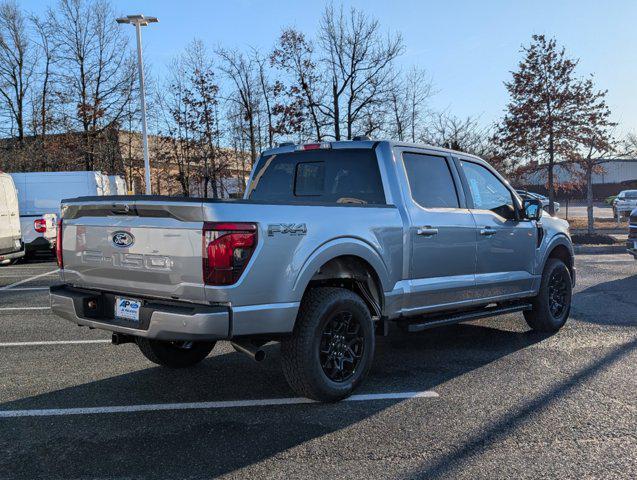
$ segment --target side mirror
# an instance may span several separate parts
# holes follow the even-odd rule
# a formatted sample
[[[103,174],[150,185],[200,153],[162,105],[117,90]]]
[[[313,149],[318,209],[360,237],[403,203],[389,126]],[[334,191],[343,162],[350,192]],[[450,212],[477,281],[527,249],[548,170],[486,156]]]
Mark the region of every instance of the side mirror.
[[[531,220],[540,220],[542,213],[542,204],[540,200],[536,199],[525,199],[523,203],[524,215],[526,219]]]

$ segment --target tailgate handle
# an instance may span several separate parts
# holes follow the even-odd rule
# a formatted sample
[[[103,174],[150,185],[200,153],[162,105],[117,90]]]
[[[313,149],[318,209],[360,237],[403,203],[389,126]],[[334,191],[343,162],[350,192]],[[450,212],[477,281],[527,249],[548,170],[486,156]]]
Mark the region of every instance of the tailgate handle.
[[[112,212],[115,214],[129,214],[131,210],[131,208],[129,204],[118,204],[114,203],[113,205],[112,203]]]

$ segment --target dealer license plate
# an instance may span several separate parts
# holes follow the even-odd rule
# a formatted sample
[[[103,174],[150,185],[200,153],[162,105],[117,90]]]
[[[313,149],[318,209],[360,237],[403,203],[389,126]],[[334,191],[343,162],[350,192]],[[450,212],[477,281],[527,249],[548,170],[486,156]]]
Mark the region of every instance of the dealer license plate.
[[[120,297],[115,297],[115,317],[130,320],[137,322],[139,321],[139,314],[142,303],[141,301],[133,299]]]

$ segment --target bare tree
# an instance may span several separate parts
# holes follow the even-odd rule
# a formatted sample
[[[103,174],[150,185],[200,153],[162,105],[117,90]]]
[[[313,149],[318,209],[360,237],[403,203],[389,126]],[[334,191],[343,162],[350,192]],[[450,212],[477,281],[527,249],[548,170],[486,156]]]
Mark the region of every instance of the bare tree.
[[[481,156],[485,156],[489,153],[490,133],[489,127],[482,126],[478,118],[469,116],[464,118],[457,117],[449,112],[439,112],[430,114],[428,123],[420,139],[426,143]]]
[[[276,128],[274,124],[275,115],[273,101],[276,95],[276,82],[274,85],[270,82],[267,70],[268,59],[262,57],[258,50],[253,49],[252,54],[253,60],[257,67],[259,85],[266,117],[267,121],[267,131],[268,147],[272,148],[274,144],[274,136],[276,132]]]
[[[188,82],[183,99],[185,106],[189,108],[191,121],[190,128],[195,135],[194,139],[200,154],[200,164],[203,183],[203,195],[207,198],[209,187],[211,187],[213,198],[219,198],[220,194],[221,180],[225,166],[222,161],[217,142],[221,135],[221,131],[218,119],[219,95],[219,86],[217,85],[212,60],[201,41],[196,39],[188,47],[186,53],[187,78]]]
[[[231,81],[234,87],[234,93],[227,97],[232,102],[237,102],[240,106],[248,126],[248,138],[250,149],[251,165],[257,160],[257,147],[258,139],[257,120],[259,88],[258,80],[255,71],[254,61],[242,53],[235,50],[227,50],[220,47],[216,52],[223,62],[220,68]]]
[[[53,109],[52,100],[53,78],[52,65],[54,58],[54,49],[51,40],[53,34],[53,30],[50,18],[53,14],[49,11],[46,17],[31,16],[31,20],[36,34],[36,42],[38,49],[38,58],[39,62],[37,76],[37,84],[33,86],[34,93],[33,112],[31,122],[34,135],[46,136],[50,125],[53,121]]]
[[[346,16],[342,8],[336,12],[332,6],[328,6],[323,15],[320,26],[320,41],[325,51],[325,62],[327,66],[327,81],[330,86],[330,102],[322,104],[322,112],[332,120],[334,139],[341,140],[341,123],[344,123],[347,139],[351,139],[357,123],[366,111],[375,104],[384,100],[397,74],[392,62],[403,52],[403,42],[400,34],[383,36],[378,20],[371,18],[359,10],[352,8]]]
[[[188,196],[192,193],[191,182],[194,178],[192,168],[197,162],[192,127],[194,120],[194,114],[189,104],[186,100],[187,92],[187,71],[183,55],[172,61],[169,68],[169,77],[158,96],[162,113],[162,123],[160,144],[158,160],[168,163],[172,161],[176,164],[178,171],[177,178],[184,196]]]
[[[23,144],[25,135],[28,91],[35,71],[36,58],[33,45],[29,37],[26,16],[15,1],[4,1],[0,6],[0,97],[3,112],[8,116],[11,126],[9,131],[10,135],[17,136],[19,143]]]
[[[91,171],[94,167],[94,141],[96,136],[107,127],[116,125],[124,113],[127,105],[131,100],[135,75],[135,66],[130,53],[127,40],[114,21],[115,14],[110,4],[104,0],[61,0],[53,20],[57,71],[65,88],[63,94],[69,108],[68,114],[70,126],[79,125],[84,137],[83,149],[85,168]]]
[[[628,133],[625,138],[623,142],[624,148],[628,155],[637,156],[637,134],[633,133]]]
[[[427,106],[427,101],[434,93],[433,86],[425,71],[413,66],[407,73],[395,79],[388,92],[387,99],[389,115],[389,132],[391,136],[403,141],[416,142],[418,136],[423,129],[423,122]]]
[[[288,111],[288,118],[299,120],[301,110],[307,110],[307,116],[310,118],[316,140],[321,141],[323,137],[322,130],[326,123],[320,110],[320,100],[323,96],[320,74],[314,59],[314,50],[312,44],[303,33],[291,28],[287,28],[282,32],[270,58],[271,64],[287,72],[292,78],[292,84],[288,89],[288,96],[293,99],[287,105],[293,109]],[[299,130],[294,127],[290,130]]]

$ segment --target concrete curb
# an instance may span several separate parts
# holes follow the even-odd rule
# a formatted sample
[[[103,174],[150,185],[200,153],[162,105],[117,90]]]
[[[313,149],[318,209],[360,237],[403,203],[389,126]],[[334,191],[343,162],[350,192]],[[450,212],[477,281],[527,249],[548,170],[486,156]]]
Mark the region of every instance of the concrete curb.
[[[626,249],[626,245],[574,245],[574,254],[624,254],[629,255]]]
[[[611,229],[601,229],[599,228],[595,229],[595,233],[602,234],[612,235],[617,234],[628,234],[628,224],[624,227],[620,227]],[[570,229],[571,234],[585,234],[589,232],[585,227],[581,229]]]

